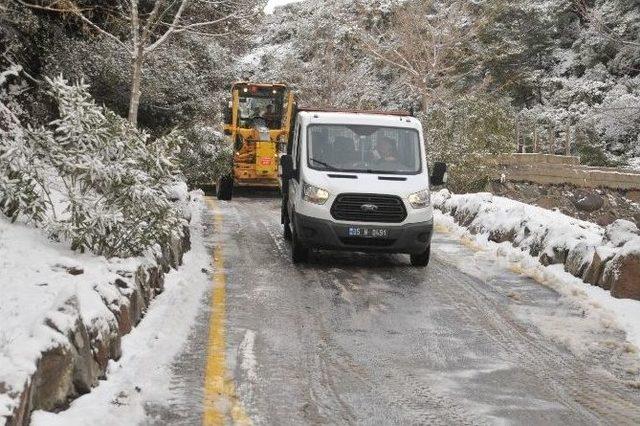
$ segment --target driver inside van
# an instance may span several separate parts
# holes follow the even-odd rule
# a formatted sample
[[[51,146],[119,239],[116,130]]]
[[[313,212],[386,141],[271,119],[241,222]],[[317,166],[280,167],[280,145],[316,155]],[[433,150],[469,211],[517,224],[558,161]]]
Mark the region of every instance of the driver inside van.
[[[382,166],[386,169],[390,169],[399,168],[403,165],[399,162],[398,157],[396,145],[396,141],[389,137],[384,136],[378,140],[375,147],[375,151],[378,158],[375,163]]]

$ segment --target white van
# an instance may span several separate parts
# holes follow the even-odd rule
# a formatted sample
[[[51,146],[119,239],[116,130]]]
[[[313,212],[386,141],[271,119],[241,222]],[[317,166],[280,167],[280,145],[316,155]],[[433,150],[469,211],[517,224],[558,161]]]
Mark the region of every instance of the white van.
[[[414,266],[425,266],[429,263],[431,239],[433,230],[433,212],[430,200],[430,184],[438,185],[443,183],[446,166],[436,162],[434,174],[430,179],[426,162],[426,150],[420,121],[410,115],[400,113],[350,112],[319,110],[301,110],[296,114],[286,154],[281,158],[283,199],[282,218],[285,238],[291,240],[293,263],[305,262],[311,249],[398,253],[408,253]]]

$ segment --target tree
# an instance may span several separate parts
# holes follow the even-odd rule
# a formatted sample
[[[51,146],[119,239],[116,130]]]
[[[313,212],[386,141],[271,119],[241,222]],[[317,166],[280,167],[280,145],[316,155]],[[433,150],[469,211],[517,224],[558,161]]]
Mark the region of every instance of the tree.
[[[217,37],[228,35],[236,32],[235,27],[241,27],[249,19],[258,15],[263,0],[116,0],[110,5],[93,4],[87,1],[75,0],[45,0],[39,3],[30,3],[24,0],[12,0],[23,6],[36,10],[58,13],[75,18],[87,29],[109,39],[117,46],[127,52],[130,57],[131,81],[128,119],[133,125],[137,125],[138,111],[142,93],[141,80],[146,58],[166,42],[173,35],[188,32]]]
[[[393,14],[386,28],[374,28],[370,31],[363,31],[362,45],[364,49],[376,58],[400,71],[404,75],[407,86],[421,96],[423,112],[432,103],[446,103],[450,92],[464,86],[465,80],[473,67],[473,53],[470,49],[471,42],[477,35],[479,29],[485,21],[479,17],[472,19],[471,7],[467,1],[455,1],[443,2],[436,0],[418,0],[402,4]]]

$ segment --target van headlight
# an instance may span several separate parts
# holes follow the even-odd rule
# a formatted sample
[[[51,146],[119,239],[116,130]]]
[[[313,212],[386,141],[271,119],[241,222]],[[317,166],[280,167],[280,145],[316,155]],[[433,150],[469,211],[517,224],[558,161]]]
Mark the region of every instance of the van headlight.
[[[409,195],[408,200],[411,206],[415,209],[420,209],[428,207],[430,204],[430,193],[429,189],[425,189]]]
[[[321,188],[305,183],[303,183],[303,199],[311,203],[322,205],[326,202],[329,197],[329,192]]]

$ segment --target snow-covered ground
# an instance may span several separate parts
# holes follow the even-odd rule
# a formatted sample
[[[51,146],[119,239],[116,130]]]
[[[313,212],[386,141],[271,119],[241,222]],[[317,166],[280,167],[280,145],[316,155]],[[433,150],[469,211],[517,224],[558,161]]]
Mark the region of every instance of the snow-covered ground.
[[[563,247],[569,250],[592,245],[602,245],[621,254],[636,249],[640,240],[634,230],[629,230],[619,224],[606,229],[591,223],[578,220],[559,213],[489,194],[470,194],[459,196],[455,202],[457,210],[464,209],[469,212],[478,213],[474,220],[464,226],[457,224],[451,215],[435,209],[436,226],[451,232],[467,245],[494,259],[496,268],[506,268],[534,278],[542,284],[551,287],[581,307],[587,315],[604,327],[616,327],[625,332],[628,342],[635,346],[634,351],[640,349],[640,301],[628,299],[618,299],[611,296],[610,292],[596,286],[588,284],[566,271],[563,264],[544,265],[528,251],[536,244],[542,252],[554,257],[553,247]],[[515,244],[509,241],[498,243],[490,240],[490,233],[507,233],[515,229],[519,233],[514,237]],[[441,205],[452,194],[442,191],[434,195],[435,206]],[[572,331],[556,324],[557,332],[569,340]],[[471,265],[463,262],[458,266],[463,270]],[[573,347],[576,342],[564,342]],[[479,271],[468,271],[475,274]]]
[[[110,260],[92,255],[74,253],[62,244],[49,241],[40,230],[17,224],[12,224],[5,218],[0,216],[0,382],[11,391],[20,392],[35,369],[41,352],[64,342],[66,332],[73,328],[78,318],[82,318],[86,326],[105,335],[118,327],[115,317],[102,300],[103,296],[107,300],[121,297],[113,283],[119,276],[117,271],[134,271],[142,263],[149,260],[144,258]],[[16,401],[3,392],[0,396],[0,416],[10,414]],[[58,331],[46,324],[52,324]]]
[[[0,390],[0,417],[10,415],[18,404],[18,397],[34,372],[42,353],[50,349],[68,344],[68,337],[81,320],[93,339],[105,343],[118,334],[118,322],[111,308],[129,304],[122,290],[118,288],[118,280],[126,276],[131,277],[139,267],[156,266],[153,249],[145,256],[123,259],[116,258],[108,259],[88,253],[78,253],[70,250],[67,245],[49,240],[42,231],[19,223],[11,223],[4,217],[0,216]],[[201,196],[195,194],[190,204],[183,204],[183,208],[191,208],[198,212],[202,202]]]
[[[192,213],[191,232],[192,249],[185,255],[183,264],[179,270],[172,270],[165,278],[165,291],[152,301],[143,321],[129,334],[122,338],[122,357],[117,361],[110,361],[107,373],[108,380],[101,382],[92,392],[73,401],[68,409],[58,414],[41,411],[33,412],[32,425],[84,425],[89,417],[93,424],[111,425],[120,424],[137,424],[144,420],[146,403],[166,402],[170,395],[171,364],[175,356],[185,343],[199,308],[201,300],[210,283],[211,260],[203,234],[202,208],[195,208]]]
[[[628,162],[630,170],[631,169],[640,172],[640,157],[635,157],[633,158],[631,158]]]

